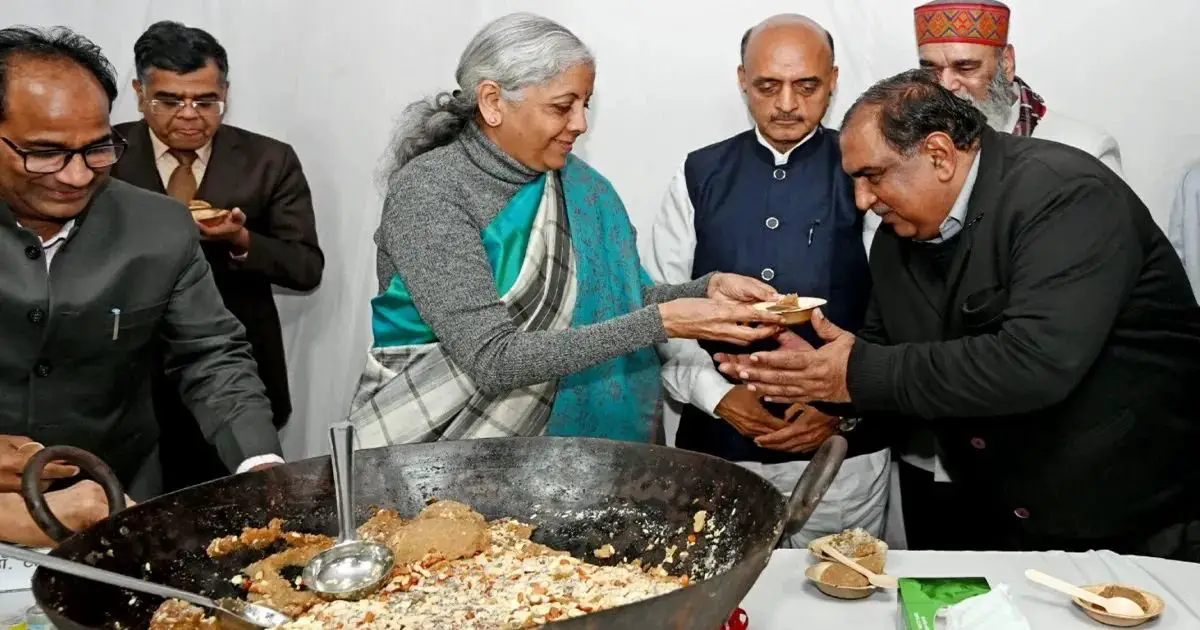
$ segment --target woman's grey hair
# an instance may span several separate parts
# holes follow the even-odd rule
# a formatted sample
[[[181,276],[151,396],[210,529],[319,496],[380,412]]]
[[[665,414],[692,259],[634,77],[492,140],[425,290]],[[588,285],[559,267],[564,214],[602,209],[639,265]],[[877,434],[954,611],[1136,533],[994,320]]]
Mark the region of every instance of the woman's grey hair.
[[[530,13],[512,13],[488,23],[470,41],[461,55],[456,72],[457,89],[413,102],[405,108],[392,141],[386,178],[389,183],[401,168],[416,156],[453,141],[476,115],[478,108],[476,89],[484,81],[494,81],[501,87],[503,99],[519,102],[525,88],[546,83],[570,68],[583,63],[594,64],[592,52],[567,28],[549,19]]]

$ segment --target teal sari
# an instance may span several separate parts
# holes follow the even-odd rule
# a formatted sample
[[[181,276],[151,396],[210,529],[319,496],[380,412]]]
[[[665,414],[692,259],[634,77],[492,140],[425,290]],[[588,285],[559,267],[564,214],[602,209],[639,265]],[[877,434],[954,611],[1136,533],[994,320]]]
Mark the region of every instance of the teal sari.
[[[372,322],[375,344],[353,405],[351,419],[376,442],[423,441],[518,434],[589,437],[649,443],[655,439],[660,409],[659,361],[655,348],[647,347],[562,377],[546,391],[512,392],[510,400],[491,400],[476,391],[440,348],[436,336],[417,311],[401,277],[396,276],[385,292],[372,300]],[[634,229],[612,184],[583,161],[570,155],[564,169],[543,175],[521,188],[480,235],[491,266],[498,296],[507,304],[534,296],[552,274],[529,273],[556,253],[569,260],[575,276],[568,279],[574,304],[547,305],[549,314],[561,316],[557,325],[576,327],[602,322],[643,308],[642,290],[651,281],[640,265]],[[526,409],[528,417],[538,417],[538,399],[552,402],[539,420],[527,424],[528,418],[488,419],[489,409]],[[555,237],[545,222],[548,213],[556,211],[566,225],[556,249]],[[412,383],[417,372],[423,380],[430,372],[442,377],[426,385]],[[385,354],[406,353],[403,359],[386,359]],[[445,401],[462,398],[462,405],[449,406]],[[425,417],[414,430],[414,414]],[[517,321],[519,329],[531,323]]]

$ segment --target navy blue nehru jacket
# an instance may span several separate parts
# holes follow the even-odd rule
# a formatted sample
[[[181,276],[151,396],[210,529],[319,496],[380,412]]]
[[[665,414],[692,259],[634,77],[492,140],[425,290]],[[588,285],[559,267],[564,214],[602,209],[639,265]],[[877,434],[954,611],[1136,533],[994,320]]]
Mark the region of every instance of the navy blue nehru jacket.
[[[760,140],[754,129],[688,154],[683,168],[688,197],[694,210],[695,248],[691,274],[694,279],[713,271],[733,272],[765,280],[779,292],[827,299],[823,312],[837,326],[854,333],[862,326],[871,288],[871,279],[862,237],[863,215],[855,208],[852,181],[842,170],[837,132],[819,126],[809,138],[780,158]],[[675,445],[733,460],[772,463],[809,459],[811,454],[782,453],[759,447],[724,421],[689,403],[683,410]],[[847,434],[851,456],[876,451],[887,446],[884,435],[864,422]],[[711,355],[720,351],[745,352],[778,347],[772,339],[748,348],[703,341],[700,346]],[[818,347],[822,342],[807,323],[794,330]],[[767,404],[767,408],[781,418],[787,405]]]

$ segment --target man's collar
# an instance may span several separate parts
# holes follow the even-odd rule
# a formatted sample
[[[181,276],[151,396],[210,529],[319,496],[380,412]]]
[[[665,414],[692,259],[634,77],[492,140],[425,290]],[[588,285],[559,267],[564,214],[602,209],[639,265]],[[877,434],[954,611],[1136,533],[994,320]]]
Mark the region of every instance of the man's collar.
[[[41,239],[40,234],[38,237],[44,248],[49,248],[61,241],[67,240],[70,236],[77,223],[78,217],[71,219],[64,223],[56,233],[45,239]],[[33,230],[24,226],[21,222],[13,217],[14,224],[19,228],[33,233]],[[11,209],[4,203],[0,201],[0,210],[11,214]]]
[[[942,222],[938,236],[928,241],[930,243],[941,243],[957,235],[961,230],[966,220],[970,198],[977,180],[982,156],[982,147],[975,154],[967,177],[948,215]]]
[[[147,125],[147,129],[153,149],[153,154],[156,161],[162,158],[170,149],[162,140],[158,138],[154,130]],[[212,147],[212,140],[211,139],[205,145],[196,150],[198,162],[206,165],[211,157]]]
[[[44,248],[49,248],[62,241],[65,241],[70,235],[75,225],[76,221],[75,219],[71,219],[62,226],[59,231],[49,238],[43,240],[42,243]]]
[[[785,152],[779,152],[762,134],[757,125],[754,128],[755,135],[759,143],[770,151],[776,166],[781,166],[788,163],[791,154],[799,147],[803,145],[815,136],[820,129],[820,125],[815,126],[811,132],[799,142],[790,148]]]

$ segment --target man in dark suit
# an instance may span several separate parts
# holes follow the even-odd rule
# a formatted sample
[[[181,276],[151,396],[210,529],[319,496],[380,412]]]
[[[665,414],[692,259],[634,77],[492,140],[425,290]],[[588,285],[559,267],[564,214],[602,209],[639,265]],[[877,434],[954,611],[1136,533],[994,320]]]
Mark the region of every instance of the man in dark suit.
[[[271,404],[276,428],[284,426],[291,412],[284,347],[271,285],[299,291],[312,290],[319,284],[325,262],[317,240],[310,190],[294,150],[285,143],[222,123],[229,91],[227,52],[209,33],[174,22],[160,22],[151,26],[134,44],[137,78],[132,82],[144,120],[116,125],[115,130],[129,142],[125,157],[113,168],[113,176],[151,191],[168,194],[185,203],[201,199],[216,208],[232,210],[218,226],[198,224],[204,250],[225,305],[243,323]],[[219,459],[190,422],[179,422],[176,416],[187,416],[172,383],[165,382],[156,387],[156,410],[163,424],[162,455],[167,489],[178,489],[227,474]]]
[[[1136,193],[1099,160],[1067,145],[993,132],[977,109],[943,88],[925,71],[911,71],[881,82],[866,92],[847,113],[841,136],[844,169],[855,178],[857,207],[883,216],[870,256],[874,290],[866,324],[856,338],[818,317],[815,326],[827,343],[816,351],[793,336],[782,351],[723,358],[722,370],[737,375],[770,398],[850,403],[874,422],[908,421],[931,428],[946,481],[910,466],[902,487],[907,527],[936,547],[1023,550],[1108,548],[1118,552],[1200,561],[1200,415],[1200,312],[1178,257]]]
[[[21,436],[46,445],[71,445],[93,452],[113,468],[134,499],[151,498],[162,489],[157,446],[159,429],[153,414],[150,375],[159,356],[190,414],[173,422],[189,422],[214,445],[224,468],[240,472],[281,461],[269,403],[244,336],[244,328],[222,304],[187,209],[177,201],[109,178],[110,169],[122,156],[126,144],[111,131],[109,112],[117,91],[113,69],[93,43],[69,30],[0,29],[0,435]]]

